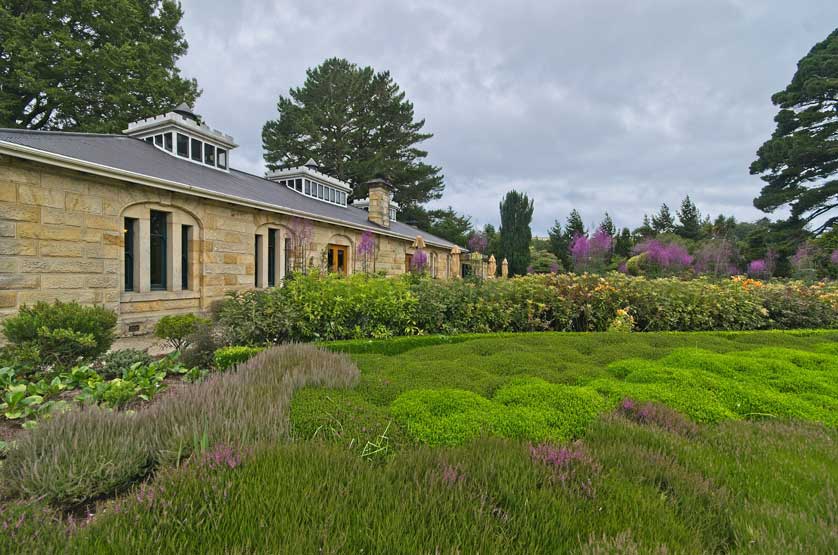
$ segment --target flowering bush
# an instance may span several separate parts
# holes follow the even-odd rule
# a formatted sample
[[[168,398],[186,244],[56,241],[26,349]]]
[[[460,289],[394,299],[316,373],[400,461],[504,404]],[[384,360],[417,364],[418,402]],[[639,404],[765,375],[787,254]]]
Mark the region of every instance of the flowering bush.
[[[423,273],[426,269],[428,265],[428,257],[425,251],[419,248],[413,255],[411,259],[410,268],[412,272],[417,273]]]
[[[532,275],[483,281],[369,277],[363,275],[344,277],[311,275],[295,277],[285,287],[230,295],[221,308],[219,322],[237,345],[257,345],[275,341],[390,337],[400,335],[478,333],[505,331],[606,331],[614,324],[639,331],[749,330],[771,328],[838,327],[838,285],[823,283],[808,285],[801,282],[766,282],[738,277],[729,280],[660,278],[654,279],[611,273],[606,276],[565,274]]]
[[[640,260],[640,268],[644,274],[652,276],[671,275],[678,274],[689,268],[693,262],[693,258],[684,247],[675,243],[664,243],[655,239],[651,239],[637,245],[634,249],[635,255],[644,255]]]
[[[590,239],[585,234],[576,234],[573,239],[570,246],[570,252],[574,263],[574,267],[577,272],[603,272],[608,263],[611,256],[613,245],[613,239],[604,229],[599,228]]]

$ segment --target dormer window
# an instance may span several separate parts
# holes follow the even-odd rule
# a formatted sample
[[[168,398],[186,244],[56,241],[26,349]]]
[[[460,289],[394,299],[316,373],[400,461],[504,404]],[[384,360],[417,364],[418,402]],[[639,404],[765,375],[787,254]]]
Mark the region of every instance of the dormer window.
[[[347,206],[348,198],[352,188],[346,183],[320,172],[312,159],[304,166],[293,167],[280,170],[268,175],[267,178],[280,186],[285,187],[303,195],[331,204],[342,206]]]
[[[140,139],[166,152],[186,160],[205,166],[225,171],[229,171],[229,151],[237,146],[229,135],[224,134],[200,122],[200,118],[192,112],[188,106],[182,104],[169,113],[131,123],[124,133]]]

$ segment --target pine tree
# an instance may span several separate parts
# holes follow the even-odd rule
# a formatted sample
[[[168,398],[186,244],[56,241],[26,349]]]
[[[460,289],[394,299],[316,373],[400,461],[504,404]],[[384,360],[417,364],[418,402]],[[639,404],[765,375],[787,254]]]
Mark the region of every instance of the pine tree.
[[[506,194],[500,205],[501,226],[500,231],[500,257],[508,260],[510,275],[522,275],[526,273],[530,260],[530,244],[532,237],[530,225],[532,220],[533,208],[533,201],[525,194],[513,190]]]
[[[570,263],[569,244],[562,225],[558,220],[555,220],[554,224],[548,232],[549,242],[549,251],[558,258],[564,268],[568,268]]]
[[[606,211],[604,215],[603,221],[600,223],[599,228],[606,232],[609,236],[614,237],[616,233],[616,228],[611,217],[607,211]]]
[[[394,200],[405,209],[441,197],[444,186],[440,168],[423,163],[428,152],[418,149],[418,144],[433,136],[422,132],[424,120],[414,121],[414,108],[387,71],[377,73],[370,67],[360,67],[343,59],[331,58],[309,71],[302,87],[291,89],[288,97],[280,96],[278,102],[279,118],[265,123],[262,134],[265,161],[269,169],[299,165],[313,157],[324,172],[351,184],[353,188],[352,198],[364,198],[368,194],[363,184],[374,177],[385,176],[396,186]]]
[[[675,223],[668,205],[665,203],[661,205],[658,215],[652,215],[651,226],[654,231],[659,234],[666,233],[672,233],[675,229]]]
[[[634,230],[634,235],[641,237],[649,237],[654,235],[654,231],[651,226],[650,220],[648,215],[644,213],[641,226]]]
[[[838,151],[835,147],[835,138],[838,134],[838,119],[835,114],[838,109],[838,28],[822,42],[816,44],[798,64],[797,71],[786,89],[773,95],[772,102],[781,108],[774,119],[777,125],[772,137],[757,150],[757,160],[750,165],[750,174],[759,175],[766,184],[753,204],[760,210],[771,212],[782,206],[790,205],[790,217],[784,222],[788,227],[801,229],[808,224],[817,222],[812,230],[816,235],[829,230],[838,223],[838,216],[834,211],[838,206]]]
[[[577,235],[585,235],[586,233],[584,224],[580,214],[576,209],[573,209],[567,219],[564,232],[566,237],[570,240]]]
[[[183,13],[179,3],[168,0],[118,1],[113,0],[89,0],[84,2],[70,1],[0,2],[0,127],[39,129],[59,129],[103,133],[121,133],[129,122],[166,112],[183,102],[192,105],[200,93],[196,80],[182,78],[176,61],[187,53],[188,45],[180,25]]]
[[[487,240],[487,255],[494,255],[498,258],[500,251],[500,237],[494,226],[491,224],[484,224],[483,233]]]
[[[680,210],[677,213],[680,223],[675,230],[678,235],[687,239],[697,240],[701,234],[701,214],[688,195],[683,199]]]
[[[630,232],[628,228],[624,227],[616,238],[614,246],[614,254],[625,259],[630,256],[634,243]]]

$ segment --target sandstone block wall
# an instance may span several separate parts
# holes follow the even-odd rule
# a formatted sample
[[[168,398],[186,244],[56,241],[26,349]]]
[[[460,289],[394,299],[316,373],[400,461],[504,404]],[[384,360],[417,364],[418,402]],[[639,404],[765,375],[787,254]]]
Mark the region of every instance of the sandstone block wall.
[[[15,313],[20,305],[57,300],[104,305],[118,312],[122,335],[149,333],[157,319],[164,315],[186,312],[205,312],[228,292],[256,286],[256,237],[271,228],[279,230],[282,238],[293,238],[295,222],[287,216],[52,167],[0,155],[0,318]],[[146,291],[124,291],[124,216],[148,213],[148,209],[172,212],[174,222],[195,223],[189,245],[192,256],[189,261],[190,285],[187,290]],[[306,248],[306,267],[325,269],[328,244],[347,245],[349,273],[361,272],[362,260],[355,254],[361,231],[315,221]],[[405,272],[405,255],[415,251],[411,241],[377,235],[377,251],[367,271],[397,274]],[[444,279],[457,274],[449,251],[428,246],[426,250],[433,261],[434,276]],[[288,269],[293,263],[294,250],[287,257]],[[265,253],[267,241],[262,241]]]

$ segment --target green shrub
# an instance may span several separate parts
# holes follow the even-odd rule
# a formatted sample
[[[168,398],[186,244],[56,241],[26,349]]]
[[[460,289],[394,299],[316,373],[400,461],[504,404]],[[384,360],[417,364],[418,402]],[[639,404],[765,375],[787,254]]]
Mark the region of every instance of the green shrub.
[[[517,438],[524,438],[536,441],[553,440],[568,440],[580,437],[588,426],[608,406],[602,396],[592,389],[560,384],[553,384],[537,378],[517,379],[497,390],[493,398],[494,402],[504,408],[499,412],[494,428],[498,435]]]
[[[463,443],[489,431],[491,424],[495,418],[494,412],[495,408],[490,401],[479,395],[468,391],[447,389],[437,390],[424,390],[419,389],[409,391],[398,397],[391,405],[391,412],[397,421],[415,440],[432,445],[455,445]]]
[[[248,360],[265,349],[262,347],[232,346],[227,347],[223,347],[215,351],[214,356],[214,365],[220,370],[224,371]]]
[[[32,306],[22,306],[17,314],[2,321],[3,332],[9,342],[19,347],[38,352],[40,359],[43,363],[60,367],[67,367],[79,360],[90,360],[107,351],[113,342],[117,317],[114,312],[103,307],[89,306],[82,306],[75,302],[67,303],[57,301],[53,304],[40,302]]]
[[[298,276],[284,287],[231,294],[222,304],[218,321],[230,343],[252,346],[271,342],[383,338],[401,335],[418,335],[540,331],[607,331],[618,318],[630,314],[636,331],[727,331],[808,327],[838,327],[838,287],[831,285],[779,284],[729,280],[664,278],[650,279],[613,273],[606,276],[565,274],[520,276],[512,279],[474,280],[435,280],[415,275],[393,278],[363,276]]]
[[[183,365],[188,368],[200,368],[209,369],[214,362],[214,352],[226,344],[221,330],[209,322],[199,324],[197,328],[192,334],[187,337],[187,345],[180,353],[180,360]]]
[[[109,352],[97,360],[100,373],[104,378],[109,379],[118,377],[122,377],[127,370],[136,363],[143,365],[148,365],[154,360],[146,351],[135,349],[123,349]]]
[[[188,340],[189,336],[195,333],[201,325],[208,323],[208,320],[191,313],[172,315],[162,317],[156,324],[154,330],[155,336],[167,340],[174,349],[180,351],[188,345]]]
[[[391,411],[396,420],[414,440],[432,445],[458,445],[483,434],[536,441],[555,440],[568,440],[580,437],[588,425],[608,406],[603,397],[592,389],[551,383],[534,377],[514,380],[496,391],[494,397],[490,400],[470,391],[447,389],[434,390],[418,389],[407,391],[392,402]]]

